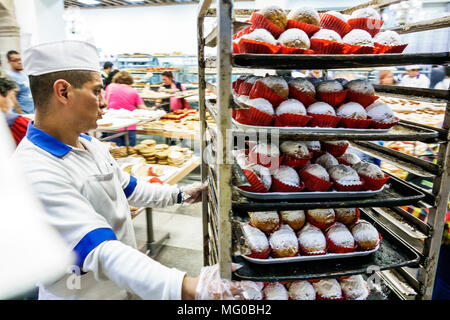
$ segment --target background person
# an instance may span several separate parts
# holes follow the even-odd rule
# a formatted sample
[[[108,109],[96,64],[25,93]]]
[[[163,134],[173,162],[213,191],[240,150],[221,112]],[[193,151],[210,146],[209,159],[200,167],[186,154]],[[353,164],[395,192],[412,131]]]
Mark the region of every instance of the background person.
[[[18,87],[17,95],[13,97],[14,109],[15,112],[19,113],[34,114],[34,104],[30,90],[28,77],[23,73],[23,67],[22,60],[20,55],[17,51],[11,50],[7,54],[7,61],[10,66],[10,70],[6,71],[7,75],[13,80],[14,80]]]
[[[415,65],[405,66],[406,74],[401,78],[400,85],[403,86],[408,87],[425,88],[429,88],[430,82],[430,81],[426,75],[420,73],[420,66]]]
[[[395,79],[393,74],[392,71],[388,70],[383,70],[379,72],[378,77],[378,83],[382,85],[397,85],[398,83]]]
[[[132,111],[136,109],[148,109],[136,89],[132,88],[134,81],[132,75],[128,71],[122,70],[115,74],[110,85],[107,86],[105,90],[105,98],[107,106],[107,109],[124,109]],[[130,146],[136,146],[136,125],[128,126],[129,134],[129,142]],[[109,141],[114,141],[119,146],[125,146],[125,136],[120,136],[122,137],[115,138]],[[109,136],[115,133],[105,133],[104,136]]]
[[[104,83],[113,69],[113,63],[109,61],[106,61],[103,66],[103,70],[101,74],[103,83],[104,84],[104,88],[108,85]]]
[[[434,88],[437,89],[445,90],[449,90],[450,86],[450,66],[446,66],[445,71],[445,77],[443,80],[436,84]]]
[[[180,91],[185,91],[186,89],[182,86],[180,82],[175,81],[174,78],[173,73],[170,71],[164,71],[162,74],[162,80],[163,84],[160,90],[163,89],[176,89]],[[191,107],[189,103],[183,98],[179,98],[171,97],[170,100],[170,110],[172,111],[184,109],[191,109]],[[165,109],[168,113],[169,109],[169,108]]]

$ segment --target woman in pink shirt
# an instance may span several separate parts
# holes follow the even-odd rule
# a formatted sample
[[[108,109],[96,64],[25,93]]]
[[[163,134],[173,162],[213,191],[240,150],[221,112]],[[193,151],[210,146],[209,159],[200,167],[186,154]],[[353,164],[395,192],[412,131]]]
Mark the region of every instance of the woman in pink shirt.
[[[111,83],[105,89],[105,101],[106,99],[108,109],[126,109],[132,111],[136,109],[148,109],[136,89],[131,87],[134,82],[132,74],[124,70],[120,70],[113,78]],[[130,146],[136,145],[136,125],[128,126],[129,134],[129,140]],[[125,145],[125,137],[123,136],[110,140],[116,142],[120,146]],[[113,135],[111,134],[107,134],[106,136]]]

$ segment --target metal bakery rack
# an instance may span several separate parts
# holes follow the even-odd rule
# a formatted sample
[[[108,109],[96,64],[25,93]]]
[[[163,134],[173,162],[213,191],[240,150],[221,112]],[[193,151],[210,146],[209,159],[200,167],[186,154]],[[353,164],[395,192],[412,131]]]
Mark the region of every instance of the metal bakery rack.
[[[289,139],[308,140],[349,140],[354,148],[417,175],[434,179],[432,193],[410,183],[392,177],[382,192],[372,197],[364,199],[350,199],[294,201],[261,201],[248,199],[233,192],[233,185],[247,182],[230,154],[237,136],[246,136],[245,132],[232,124],[231,117],[232,104],[231,71],[234,67],[258,69],[335,69],[425,64],[447,65],[450,61],[449,52],[435,53],[366,55],[272,55],[232,54],[232,35],[244,27],[245,23],[234,21],[235,17],[250,16],[254,10],[233,10],[233,0],[217,0],[215,8],[210,8],[213,0],[204,0],[199,3],[198,16],[198,45],[202,164],[202,181],[208,181],[210,187],[203,195],[203,219],[204,265],[219,263],[222,278],[261,281],[276,281],[327,278],[366,273],[372,269],[381,278],[383,285],[389,289],[388,298],[411,299],[431,299],[438,256],[442,238],[450,186],[449,167],[450,90],[423,89],[376,85],[377,95],[422,101],[447,103],[442,129],[402,120],[391,131],[382,133],[317,133],[313,132],[288,135]],[[251,264],[241,257],[233,255],[241,240],[237,224],[251,211],[359,207],[364,218],[372,222],[384,237],[379,250],[367,257],[310,262],[269,265]],[[388,141],[416,141],[439,144],[439,156],[436,164],[428,162],[370,142],[375,140]],[[450,16],[392,28],[399,33],[408,33],[450,27]],[[429,209],[428,222],[424,223],[399,207],[406,205]],[[358,8],[371,5],[380,9],[397,1],[372,1],[340,12],[348,14]],[[217,68],[217,86],[206,82],[205,68]],[[205,36],[205,18],[216,17],[216,26],[212,32]],[[205,59],[205,46],[217,47],[216,58]],[[205,89],[213,91],[217,97],[217,102],[205,100]],[[216,119],[216,125],[212,126],[205,121],[206,109]],[[243,267],[232,273],[232,262],[239,262]],[[287,137],[280,135],[280,140]]]

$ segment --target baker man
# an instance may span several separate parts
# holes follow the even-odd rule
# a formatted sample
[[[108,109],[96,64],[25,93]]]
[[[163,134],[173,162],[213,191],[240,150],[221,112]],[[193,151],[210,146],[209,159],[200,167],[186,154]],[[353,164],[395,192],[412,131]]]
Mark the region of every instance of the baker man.
[[[56,228],[76,254],[77,262],[72,272],[52,284],[39,287],[39,299],[123,299],[139,297],[145,299],[192,299],[199,295],[198,280],[208,278],[204,273],[212,271],[203,269],[199,278],[187,277],[184,272],[161,265],[136,249],[136,242],[128,204],[141,207],[165,207],[178,203],[199,201],[203,187],[192,185],[181,188],[138,181],[135,177],[121,171],[103,143],[82,133],[95,128],[100,112],[102,82],[96,46],[80,41],[62,41],[34,46],[23,53],[25,69],[28,73],[36,111],[34,122],[30,122],[26,136],[19,145],[13,157],[24,168],[25,176],[44,205],[47,213],[46,220]]]
[[[426,75],[420,73],[420,66],[416,65],[410,65],[405,67],[406,73],[401,79],[400,84],[400,86],[410,87],[425,88],[429,88],[430,82],[430,81]]]

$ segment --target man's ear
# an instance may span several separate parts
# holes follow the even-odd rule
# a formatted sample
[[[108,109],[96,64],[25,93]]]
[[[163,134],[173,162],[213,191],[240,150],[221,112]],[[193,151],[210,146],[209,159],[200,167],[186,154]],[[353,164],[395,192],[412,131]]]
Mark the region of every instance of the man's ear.
[[[69,96],[69,92],[71,91],[71,87],[70,83],[65,80],[61,79],[60,79],[56,81],[55,82],[53,86],[53,92],[57,101],[58,101],[64,104],[67,104]]]

